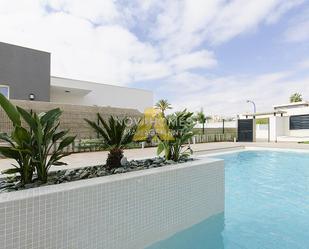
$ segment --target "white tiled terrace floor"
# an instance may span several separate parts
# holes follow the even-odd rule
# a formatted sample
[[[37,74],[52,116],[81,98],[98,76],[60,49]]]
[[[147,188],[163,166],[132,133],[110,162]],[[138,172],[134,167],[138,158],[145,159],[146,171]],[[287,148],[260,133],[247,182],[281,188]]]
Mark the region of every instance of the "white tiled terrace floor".
[[[245,147],[263,147],[274,148],[297,149],[304,149],[309,151],[309,144],[301,144],[289,142],[275,143],[260,142],[252,143],[246,143],[220,142],[215,143],[207,143],[191,145],[191,147],[196,155],[198,155],[215,152],[217,150],[222,150],[241,149]],[[104,151],[99,152],[92,152],[78,153],[72,154],[64,159],[63,161],[69,165],[58,167],[53,167],[52,170],[56,170],[66,168],[77,168],[87,166],[99,165],[104,163],[107,157],[108,152]],[[129,159],[137,159],[151,157],[156,157],[156,148],[146,148],[144,149],[135,149],[125,150],[125,156]],[[11,167],[11,164],[15,161],[8,159],[0,159],[0,171]]]

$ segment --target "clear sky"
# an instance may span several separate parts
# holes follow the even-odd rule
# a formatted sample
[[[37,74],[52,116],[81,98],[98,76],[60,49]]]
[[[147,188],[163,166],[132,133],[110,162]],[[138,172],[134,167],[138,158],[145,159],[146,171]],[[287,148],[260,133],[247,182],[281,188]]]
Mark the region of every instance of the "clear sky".
[[[290,94],[294,92],[301,92],[304,98],[309,100],[309,0],[303,0],[119,0],[0,0],[0,41],[48,51],[52,53],[52,75],[94,81],[104,83],[148,89],[154,91],[156,99],[167,98],[176,109],[187,108],[195,112],[202,107],[207,114],[231,115],[237,113],[252,111],[252,106],[246,103],[246,99],[255,100],[258,111],[271,110],[272,105],[287,102]]]

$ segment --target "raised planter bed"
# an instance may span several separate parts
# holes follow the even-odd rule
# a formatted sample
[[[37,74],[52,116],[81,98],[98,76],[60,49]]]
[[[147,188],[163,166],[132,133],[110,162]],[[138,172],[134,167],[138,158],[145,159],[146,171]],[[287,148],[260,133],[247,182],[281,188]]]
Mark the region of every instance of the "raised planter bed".
[[[146,159],[126,161],[125,165],[121,167],[110,170],[106,169],[106,165],[101,165],[85,167],[73,169],[65,169],[54,172],[50,172],[47,183],[42,184],[38,181],[34,180],[34,182],[23,186],[20,183],[20,178],[18,175],[9,177],[4,177],[0,178],[0,192],[10,192],[22,190],[32,188],[64,183],[93,178],[111,175],[116,174],[148,169],[161,167],[170,165],[175,164],[179,164],[195,160],[192,158],[184,158],[177,162],[177,163],[171,160],[167,160],[162,157],[155,157]]]
[[[44,249],[53,248],[96,249],[100,248],[109,249],[131,249],[143,248],[197,223],[211,216],[224,211],[224,165],[222,160],[207,158],[184,163],[126,173],[94,178],[57,185],[53,185],[0,194],[0,234],[1,248],[7,249],[11,248]]]

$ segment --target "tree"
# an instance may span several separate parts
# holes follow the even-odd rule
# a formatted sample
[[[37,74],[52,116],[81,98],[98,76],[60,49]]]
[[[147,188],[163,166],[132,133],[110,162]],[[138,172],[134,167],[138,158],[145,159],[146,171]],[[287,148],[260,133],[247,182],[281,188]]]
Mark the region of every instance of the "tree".
[[[302,101],[302,95],[299,93],[295,93],[290,96],[290,101],[291,103],[300,102]]]
[[[103,147],[108,149],[109,151],[108,157],[106,161],[106,165],[109,170],[121,167],[121,160],[123,156],[123,148],[129,144],[133,141],[133,137],[137,126],[127,127],[127,118],[120,120],[117,119],[112,116],[110,116],[107,122],[103,119],[98,112],[98,117],[99,123],[85,119],[85,120],[102,138],[102,143]]]
[[[171,104],[167,102],[169,101],[165,99],[162,99],[158,101],[155,106],[158,109],[160,109],[163,115],[164,117],[165,115],[165,111],[169,109],[172,109]]]
[[[196,114],[195,118],[198,123],[202,124],[202,131],[204,135],[205,133],[205,124],[208,118],[206,116],[203,111],[203,108],[200,108],[202,109],[198,112]]]

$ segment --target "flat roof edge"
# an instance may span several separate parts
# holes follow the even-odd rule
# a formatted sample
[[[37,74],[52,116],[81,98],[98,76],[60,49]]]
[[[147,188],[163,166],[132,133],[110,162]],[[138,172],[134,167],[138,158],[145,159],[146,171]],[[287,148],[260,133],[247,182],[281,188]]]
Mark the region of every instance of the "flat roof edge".
[[[148,92],[152,94],[153,94],[153,91],[145,89],[135,88],[137,87],[131,87],[115,85],[110,84],[102,83],[91,81],[78,79],[62,77],[58,76],[51,76],[51,80],[53,78],[63,80],[78,81],[78,82],[91,84],[98,85],[102,85],[115,87],[122,88],[131,89],[141,91]],[[58,85],[53,85],[51,81],[51,86],[60,86]]]
[[[9,45],[7,46],[12,46],[24,49],[35,51],[49,54],[50,56],[51,54],[51,52],[43,50],[31,48],[20,45],[9,43],[5,42],[1,42],[0,40],[0,44]]]

